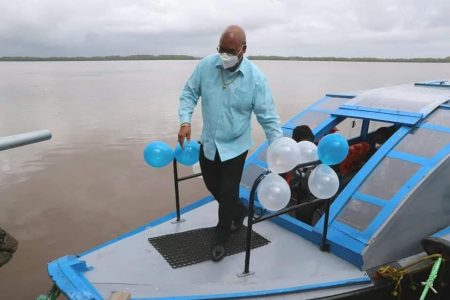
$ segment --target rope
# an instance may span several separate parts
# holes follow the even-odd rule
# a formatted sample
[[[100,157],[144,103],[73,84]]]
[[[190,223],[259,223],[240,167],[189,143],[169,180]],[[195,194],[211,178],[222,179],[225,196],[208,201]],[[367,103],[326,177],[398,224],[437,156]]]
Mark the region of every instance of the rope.
[[[60,296],[61,292],[57,286],[55,285],[53,285],[52,289],[46,294],[42,294],[37,297],[36,300],[55,300]]]
[[[435,262],[428,278],[426,282],[422,282],[422,286],[423,284],[425,286],[420,298],[420,300],[424,300],[430,288],[436,295],[437,293],[437,292],[433,287],[434,280],[436,279],[438,271],[439,271],[440,265],[442,261],[442,257],[439,257]]]
[[[391,266],[384,266],[378,269],[377,273],[383,278],[387,278],[395,282],[395,286],[392,292],[393,297],[400,296],[401,292],[401,282],[405,275],[410,276],[413,271],[417,271],[412,268],[422,263],[423,261],[431,259],[438,259],[439,263],[442,259],[442,255],[438,254],[434,254],[432,255],[426,256],[411,264],[401,269],[397,269]],[[432,288],[432,284],[436,276],[434,276],[431,281],[430,277],[425,284],[424,282],[425,287],[424,292],[430,288],[434,291],[436,291]],[[437,275],[438,268],[437,266],[435,273],[431,273]],[[433,265],[433,270],[434,270],[437,262],[436,260],[434,267]],[[429,286],[429,280],[432,283]],[[424,267],[420,269],[424,269],[428,267]],[[422,300],[425,298],[420,298]]]

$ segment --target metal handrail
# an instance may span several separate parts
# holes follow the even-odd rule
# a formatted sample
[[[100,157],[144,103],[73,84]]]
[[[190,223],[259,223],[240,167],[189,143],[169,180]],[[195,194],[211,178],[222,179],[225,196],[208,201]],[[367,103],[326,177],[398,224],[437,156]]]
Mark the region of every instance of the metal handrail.
[[[0,137],[0,151],[22,146],[48,140],[52,137],[52,133],[48,130],[40,130],[24,133],[18,134],[2,137]]]
[[[289,207],[262,217],[255,219],[254,214],[254,206],[256,191],[258,186],[265,177],[272,172],[268,170],[258,176],[254,182],[251,189],[250,194],[248,213],[247,227],[246,238],[246,253],[245,258],[244,269],[243,273],[237,276],[247,276],[252,274],[249,269],[250,262],[251,244],[251,236],[253,224],[261,222],[295,210],[306,206],[308,205],[302,204]],[[326,204],[325,211],[325,217],[321,243],[320,248],[323,251],[329,251],[329,245],[327,242],[327,235],[330,203],[333,198],[327,199],[321,199],[313,201],[315,203],[323,202]],[[294,171],[304,167],[314,166],[320,164],[320,160],[316,160],[311,162],[299,164],[292,170]]]
[[[174,184],[175,194],[176,214],[176,222],[182,222],[181,217],[179,195],[179,182],[193,178],[197,177],[202,176],[202,173],[197,173],[183,177],[179,177],[178,174],[177,161],[175,157],[173,160],[173,166]]]

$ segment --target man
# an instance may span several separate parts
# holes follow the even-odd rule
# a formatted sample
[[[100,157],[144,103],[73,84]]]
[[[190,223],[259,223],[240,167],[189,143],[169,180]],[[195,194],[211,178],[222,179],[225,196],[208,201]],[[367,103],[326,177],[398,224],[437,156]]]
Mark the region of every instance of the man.
[[[203,128],[201,138],[200,165],[206,187],[219,203],[218,222],[215,233],[215,243],[211,251],[213,261],[220,261],[225,255],[224,245],[231,233],[238,230],[242,224],[246,213],[246,208],[239,200],[239,186],[248,149],[252,146],[251,129],[251,113],[254,112],[270,143],[282,135],[279,118],[274,105],[271,94],[264,76],[258,68],[244,56],[247,47],[245,32],[241,27],[233,25],[226,28],[221,37],[217,50],[219,54],[212,55],[202,59],[187,82],[181,94],[179,110],[180,126],[178,137],[178,141],[182,147],[185,139],[189,140],[191,135],[191,117],[198,100],[201,96],[201,104],[203,120]]]

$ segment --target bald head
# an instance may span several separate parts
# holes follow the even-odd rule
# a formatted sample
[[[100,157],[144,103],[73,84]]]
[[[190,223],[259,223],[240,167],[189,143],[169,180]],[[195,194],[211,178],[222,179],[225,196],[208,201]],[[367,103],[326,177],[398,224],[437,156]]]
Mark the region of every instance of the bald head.
[[[224,40],[232,40],[240,44],[241,45],[246,44],[246,37],[245,32],[240,26],[236,25],[229,25],[224,31],[221,37],[221,41]]]
[[[224,50],[224,52],[231,53],[236,53],[241,60],[246,50],[246,36],[244,30],[240,26],[234,25],[229,25],[224,31],[221,36],[219,44],[220,48]]]

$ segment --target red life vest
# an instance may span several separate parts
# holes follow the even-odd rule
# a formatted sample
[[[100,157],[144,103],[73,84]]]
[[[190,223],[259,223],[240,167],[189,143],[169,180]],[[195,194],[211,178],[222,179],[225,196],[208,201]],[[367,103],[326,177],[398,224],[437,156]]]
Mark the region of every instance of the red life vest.
[[[359,169],[364,163],[368,158],[371,148],[368,142],[361,142],[349,146],[349,151],[347,156],[343,162],[338,165],[338,170],[341,175],[347,175],[352,173]]]

